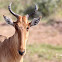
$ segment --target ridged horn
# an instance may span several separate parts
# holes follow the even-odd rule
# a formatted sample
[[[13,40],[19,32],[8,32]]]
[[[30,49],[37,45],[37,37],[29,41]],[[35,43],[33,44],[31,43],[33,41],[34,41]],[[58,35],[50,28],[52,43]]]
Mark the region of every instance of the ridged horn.
[[[29,17],[34,15],[34,13],[35,15],[38,10],[38,6],[36,4],[35,7],[34,11],[30,14],[29,15],[28,13]]]
[[[38,10],[38,6],[36,4],[35,7],[35,11]]]
[[[13,3],[10,3],[8,7],[9,10],[11,14],[15,16],[17,19],[19,16],[19,15],[14,13],[11,9],[11,4]]]

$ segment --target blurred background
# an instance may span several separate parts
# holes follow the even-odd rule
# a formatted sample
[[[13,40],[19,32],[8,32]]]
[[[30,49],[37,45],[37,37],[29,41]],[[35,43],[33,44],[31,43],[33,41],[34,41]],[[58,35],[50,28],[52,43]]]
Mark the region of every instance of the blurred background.
[[[12,10],[16,13],[21,15],[25,15],[30,13],[34,11],[35,5],[36,4],[38,5],[39,9],[38,11],[34,16],[30,17],[29,21],[32,21],[32,18],[35,17],[40,16],[38,15],[42,16],[42,18],[40,22],[37,26],[31,27],[30,30],[29,38],[27,44],[27,51],[25,56],[24,57],[24,62],[62,62],[62,0],[0,0],[0,35],[5,35],[3,36],[9,37],[13,35],[15,31],[13,27],[7,24],[6,23],[3,18],[3,15],[5,15],[11,18],[12,18],[13,21],[16,21],[16,18],[12,16],[8,10],[8,6],[10,2],[14,2],[12,4]],[[2,39],[0,38],[0,40],[4,40]]]

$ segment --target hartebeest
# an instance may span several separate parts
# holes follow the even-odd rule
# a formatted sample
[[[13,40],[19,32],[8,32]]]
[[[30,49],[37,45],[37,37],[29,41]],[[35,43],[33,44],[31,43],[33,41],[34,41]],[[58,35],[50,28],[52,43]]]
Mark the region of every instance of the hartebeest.
[[[18,19],[16,20],[18,21],[14,22],[9,18],[4,15],[3,16],[6,22],[11,25],[15,28],[15,34],[11,37],[7,39],[6,39],[2,42],[0,44],[0,62],[23,62],[23,57],[26,51],[26,42],[28,38],[29,28],[32,26],[37,25],[40,20],[40,17],[32,19],[34,20],[30,22],[28,22],[28,17],[31,17],[29,16],[35,14],[35,13],[38,9],[36,5],[35,7],[35,11],[30,14],[29,13],[27,18],[27,16],[21,16],[17,14],[14,13],[11,9],[11,3],[8,7],[9,10],[12,15],[13,15]]]

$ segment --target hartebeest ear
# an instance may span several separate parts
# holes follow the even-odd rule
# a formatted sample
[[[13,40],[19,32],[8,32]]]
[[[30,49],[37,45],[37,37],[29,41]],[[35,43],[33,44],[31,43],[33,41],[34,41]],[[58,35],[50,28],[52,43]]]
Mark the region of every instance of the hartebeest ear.
[[[36,18],[34,18],[33,21],[32,21],[29,23],[30,27],[38,24],[40,20],[40,17]]]
[[[8,24],[13,25],[13,23],[12,19],[11,19],[8,17],[3,15],[4,19]]]

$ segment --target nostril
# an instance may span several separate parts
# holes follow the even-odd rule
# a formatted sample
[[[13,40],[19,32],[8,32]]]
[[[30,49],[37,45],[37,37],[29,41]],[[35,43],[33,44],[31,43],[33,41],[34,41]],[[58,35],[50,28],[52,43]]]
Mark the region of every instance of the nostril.
[[[25,49],[22,53],[20,50],[18,51],[21,56],[25,53]]]

